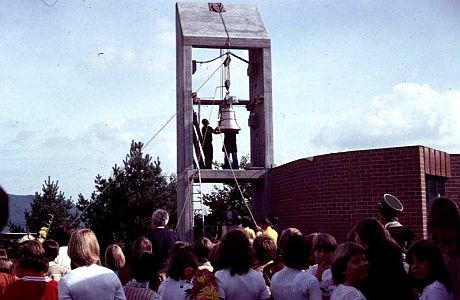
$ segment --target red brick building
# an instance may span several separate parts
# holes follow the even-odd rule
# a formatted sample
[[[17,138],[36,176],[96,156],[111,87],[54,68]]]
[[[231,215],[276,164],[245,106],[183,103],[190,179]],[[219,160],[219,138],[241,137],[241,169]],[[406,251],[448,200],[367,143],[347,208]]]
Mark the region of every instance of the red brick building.
[[[316,232],[327,232],[336,237],[340,242],[345,240],[347,233],[357,221],[365,217],[378,216],[377,204],[381,201],[383,194],[389,193],[398,197],[404,205],[404,210],[400,217],[401,223],[410,226],[420,238],[426,235],[427,211],[430,199],[438,195],[446,195],[460,204],[460,154],[450,154],[423,146],[409,146],[405,147],[365,150],[328,154],[297,160],[272,169],[269,174],[271,182],[271,197],[270,202],[272,214],[279,217],[279,227],[283,229],[289,227],[297,227],[305,234]]]

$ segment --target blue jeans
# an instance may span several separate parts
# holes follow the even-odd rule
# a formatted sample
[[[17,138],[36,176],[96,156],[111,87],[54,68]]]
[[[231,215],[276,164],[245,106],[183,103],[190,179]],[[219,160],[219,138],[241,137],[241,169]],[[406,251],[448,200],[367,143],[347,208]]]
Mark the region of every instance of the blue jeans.
[[[232,169],[239,169],[239,165],[238,161],[237,152],[232,152],[228,154],[230,154],[232,158],[232,166],[231,164]],[[229,163],[227,156],[228,155],[224,155],[224,163],[223,168],[225,169],[229,169],[230,166]]]

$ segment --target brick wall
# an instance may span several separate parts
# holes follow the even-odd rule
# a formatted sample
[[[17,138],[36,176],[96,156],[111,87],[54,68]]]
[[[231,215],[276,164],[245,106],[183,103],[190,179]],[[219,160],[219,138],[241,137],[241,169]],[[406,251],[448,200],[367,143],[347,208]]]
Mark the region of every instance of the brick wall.
[[[357,221],[366,217],[378,217],[377,205],[385,193],[390,193],[398,197],[406,208],[400,217],[401,223],[411,226],[419,236],[423,236],[423,229],[426,222],[426,211],[422,204],[426,201],[424,188],[425,184],[423,154],[424,148],[419,146],[355,151],[317,156],[312,159],[300,159],[275,168],[271,170],[271,204],[272,214],[278,216],[280,229],[291,227],[297,227],[305,234],[316,232],[327,232],[336,237],[339,242],[344,241],[348,232]]]
[[[456,202],[459,207],[460,207],[460,154],[450,154],[450,159],[451,175],[447,181],[446,186],[446,195]]]

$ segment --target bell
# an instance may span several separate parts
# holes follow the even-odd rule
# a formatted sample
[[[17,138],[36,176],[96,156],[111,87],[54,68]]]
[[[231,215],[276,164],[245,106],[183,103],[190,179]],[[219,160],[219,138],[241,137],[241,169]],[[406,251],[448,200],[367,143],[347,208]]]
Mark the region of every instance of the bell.
[[[236,121],[235,113],[231,104],[228,104],[221,108],[219,114],[219,118],[218,127],[222,133],[229,132],[237,131],[241,130]]]

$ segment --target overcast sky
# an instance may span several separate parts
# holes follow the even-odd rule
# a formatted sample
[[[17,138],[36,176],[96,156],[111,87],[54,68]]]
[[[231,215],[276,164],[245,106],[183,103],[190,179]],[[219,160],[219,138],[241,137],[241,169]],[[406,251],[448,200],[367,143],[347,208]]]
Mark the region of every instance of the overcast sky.
[[[75,199],[80,192],[87,198],[94,189],[95,175],[109,176],[113,165],[120,164],[129,150],[131,140],[147,142],[175,113],[175,1],[59,0],[51,7],[55,0],[0,0],[0,183],[10,194],[31,194],[40,190],[45,179],[59,180],[61,191]],[[255,4],[259,9],[272,43],[272,62],[275,164],[280,165],[299,158],[341,151],[420,144],[451,153],[460,153],[460,0],[409,0],[401,1],[361,0],[244,1],[234,0],[229,3]],[[174,118],[144,150],[154,157],[159,157],[165,174],[176,172],[176,122]],[[244,63],[232,60],[232,94],[242,99],[247,98],[247,80]],[[248,111],[236,108],[237,119],[242,129],[239,139],[239,156],[250,153],[247,122]],[[200,66],[193,83],[196,90],[214,70],[214,64]],[[216,75],[200,91],[200,97],[212,97],[220,79]],[[210,119],[212,126],[218,124],[216,107],[202,107],[202,116]],[[219,50],[194,51],[194,59],[211,59],[219,54]],[[221,160],[220,140],[216,135],[214,159]]]

